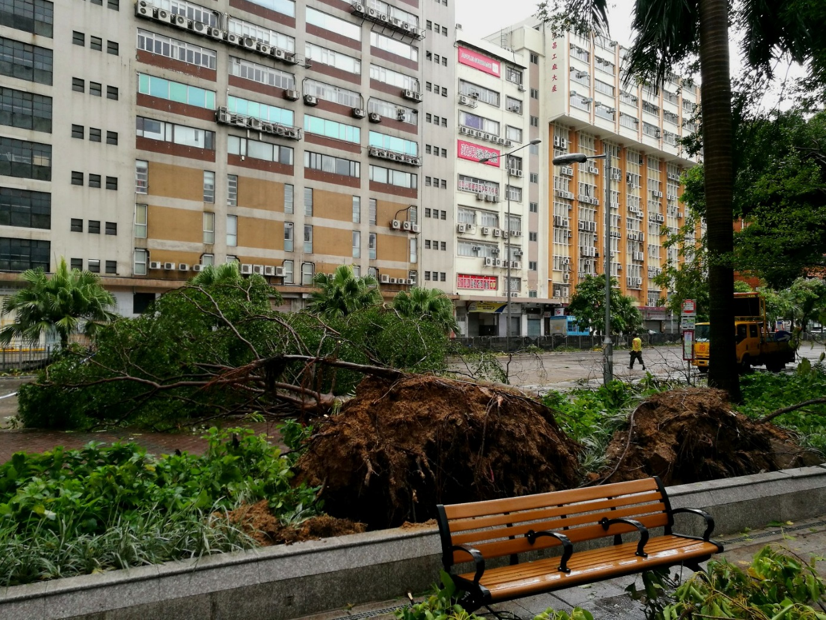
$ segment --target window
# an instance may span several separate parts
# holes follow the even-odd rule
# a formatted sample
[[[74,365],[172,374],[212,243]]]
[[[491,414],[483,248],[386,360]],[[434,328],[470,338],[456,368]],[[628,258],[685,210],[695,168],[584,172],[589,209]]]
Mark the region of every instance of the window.
[[[538,183],[539,181],[539,177],[537,173],[530,173],[529,178],[530,176],[530,183]]]
[[[522,114],[522,110],[523,104],[520,100],[510,97],[506,97],[506,106],[507,110],[520,114]]]
[[[83,269],[83,260],[80,258],[71,258],[70,261],[70,269],[74,270],[78,270],[82,271]]]
[[[308,262],[304,262],[301,266],[301,284],[308,286],[313,284],[314,274],[314,267],[313,263]]]
[[[85,131],[84,126],[72,124],[72,138],[83,139],[85,138]]]
[[[118,181],[117,177],[107,176],[106,179],[106,190],[118,190]]]
[[[288,165],[293,165],[294,149],[289,147],[242,138],[235,136],[228,136],[228,153],[232,155],[246,156],[246,157]]]
[[[52,85],[53,63],[53,55],[52,51],[44,48],[25,44],[11,39],[0,37],[0,75],[26,80],[48,85]]]
[[[210,69],[216,70],[216,51],[151,32],[138,29],[137,34],[137,49],[183,62]]]
[[[352,222],[356,224],[361,223],[361,201],[359,196],[352,196]]]
[[[90,173],[88,177],[88,187],[95,188],[101,188],[101,175],[97,174],[92,174]]]
[[[537,240],[537,233],[535,232],[529,232],[529,241],[532,242],[536,242]]]
[[[359,178],[360,174],[360,163],[356,161],[305,151],[304,158],[304,164],[305,168],[319,170],[323,172]]]
[[[417,258],[417,238],[413,237],[409,239],[409,263],[417,263],[418,259]]]
[[[0,124],[25,129],[29,129],[51,133],[52,129],[52,98],[45,96],[39,95],[0,86]]]
[[[304,225],[304,242],[303,249],[304,253],[313,253],[313,229],[312,225]]]
[[[105,234],[108,235],[117,235],[117,223],[113,222],[106,222],[105,225]]]
[[[533,127],[539,127],[539,117],[534,116],[530,116],[530,125]]]
[[[72,36],[72,41],[73,45],[77,45],[83,47],[85,46],[85,34],[77,31],[73,31]],[[0,16],[4,15],[0,11]],[[0,18],[0,23],[2,23],[2,18]]]
[[[136,117],[136,136],[148,139],[169,142],[185,146],[211,150],[215,150],[215,132],[164,122],[142,117]]]
[[[417,142],[391,136],[374,131],[370,131],[368,144],[370,146],[405,154],[414,157],[418,155],[418,144]]]
[[[112,260],[106,260],[105,263],[105,272],[108,274],[117,274],[117,262]]]
[[[211,212],[204,212],[202,217],[203,241],[204,244],[215,244],[215,214]]]
[[[263,84],[269,86],[290,90],[294,90],[296,85],[295,78],[292,74],[273,68],[264,66],[254,62],[230,56],[230,74],[245,79]]]
[[[360,231],[352,231],[352,258],[357,258],[357,259],[361,257],[361,235]]]
[[[284,222],[284,252],[294,252],[294,224],[291,222]]]
[[[304,188],[304,206],[305,216],[312,217],[313,215],[313,188]]]
[[[84,172],[72,171],[71,176],[71,184],[80,186],[84,185]]]
[[[148,186],[148,162],[139,160],[136,160],[136,182],[135,193],[140,194],[147,194]],[[81,186],[82,184],[82,178],[81,180]]]
[[[238,217],[234,215],[228,215],[227,218],[226,245],[229,247],[236,247],[238,240]]]
[[[90,36],[90,48],[94,51],[102,51],[102,45],[103,41],[100,37]]]
[[[48,230],[51,226],[51,195],[48,193],[9,188],[0,188],[0,225],[44,229]]]
[[[53,3],[46,0],[5,0],[0,6],[0,25],[51,38],[53,34]]]
[[[377,203],[376,199],[369,199],[369,225],[377,225]]]
[[[510,66],[505,66],[505,74],[506,80],[518,85],[522,85],[522,71]]]
[[[303,83],[304,94],[314,96],[318,98],[340,104],[349,107],[361,107],[362,101],[361,95],[357,92],[345,89],[314,80],[306,79]]]
[[[294,37],[267,28],[235,17],[229,17],[227,23],[227,28],[228,32],[236,35],[240,38],[251,38],[263,43],[280,49],[287,52],[295,52],[295,41]]]
[[[530,62],[533,64],[538,64],[539,60],[538,54],[530,53]]]
[[[119,55],[119,43],[112,41],[107,41],[107,53],[111,55]]]
[[[203,201],[206,203],[215,203],[215,173],[210,171],[204,171],[203,176]]]
[[[516,143],[521,143],[523,134],[522,129],[510,126],[506,126],[506,139],[510,140]]]
[[[409,189],[417,189],[417,175],[415,174],[371,165],[369,172],[371,181],[387,184]]]
[[[359,127],[313,116],[306,114],[304,116],[304,129],[306,132],[324,136],[330,138],[344,141],[359,144],[361,135]]]
[[[530,92],[530,97],[534,99],[539,99],[539,90],[531,87]]]
[[[238,186],[238,175],[229,174],[227,175],[228,191],[228,195],[227,202],[228,206],[237,206]]]
[[[418,62],[418,49],[400,40],[385,36],[375,31],[371,31],[370,36],[370,40],[371,46],[381,49],[411,61]]]
[[[391,118],[395,118],[399,121],[416,125],[418,122],[418,114],[416,110],[393,103],[373,98],[368,101],[368,111],[372,113],[376,113],[384,117]]]
[[[51,180],[51,146],[43,144],[0,136],[0,175],[49,181]]]
[[[614,97],[615,91],[614,86],[606,83],[599,80],[595,80],[595,91]]]
[[[107,0],[107,8],[118,11],[119,9],[119,0]]]
[[[294,186],[291,184],[285,184],[284,189],[284,214],[294,214]]]
[[[147,237],[147,205],[136,204],[135,208],[134,231],[134,237],[143,239]]]
[[[417,78],[376,65],[371,64],[370,69],[370,78],[405,90],[410,90],[415,92],[419,92],[419,83]]]
[[[294,262],[291,260],[285,260],[282,265],[284,272],[283,280],[283,284],[294,284]]]
[[[118,134],[117,132],[107,131],[107,137],[106,141],[108,145],[117,145],[118,143]]]
[[[89,128],[89,140],[93,142],[101,142],[101,130],[97,128]]]
[[[89,93],[94,96],[101,97],[102,95],[102,85],[99,83],[90,81],[89,86]]]
[[[137,276],[144,276],[147,274],[148,252],[144,249],[135,249],[133,253],[133,274]]]
[[[459,123],[463,126],[493,134],[499,137],[500,131],[500,126],[499,122],[487,119],[477,115],[464,111],[460,111],[459,116]]]
[[[100,259],[89,259],[87,263],[87,268],[89,272],[96,273],[100,273]]]
[[[461,191],[465,191],[475,193],[481,193],[499,197],[499,183],[489,181],[475,178],[463,175],[459,175],[458,180],[458,189]],[[490,225],[482,224],[484,226],[488,226]]]
[[[87,229],[89,234],[100,234],[100,221],[96,220],[89,220]]]
[[[227,105],[229,112],[257,118],[267,122],[290,126],[294,125],[294,114],[292,110],[287,109],[260,103],[232,96],[229,96]]]
[[[195,106],[211,110],[215,110],[215,92],[181,83],[145,74],[138,74],[138,93],[162,99]]]
[[[50,242],[24,239],[8,238],[0,238],[0,270],[13,271],[20,271],[40,267],[49,272]]]
[[[76,92],[81,92],[81,93],[85,92],[85,80],[77,78],[72,78],[72,90]]]
[[[350,73],[361,74],[361,61],[354,57],[307,42],[305,45],[305,57],[310,60],[336,68]]]
[[[70,224],[70,232],[83,232],[83,219],[72,218]]]
[[[369,233],[368,245],[369,255],[369,260],[375,260],[377,257],[377,233]]]
[[[357,41],[361,41],[361,27],[353,22],[343,20],[323,12],[317,10],[311,7],[306,7],[306,23],[335,33]]]
[[[539,212],[538,211],[538,203],[534,202],[530,202],[529,207],[530,212],[535,213]]]

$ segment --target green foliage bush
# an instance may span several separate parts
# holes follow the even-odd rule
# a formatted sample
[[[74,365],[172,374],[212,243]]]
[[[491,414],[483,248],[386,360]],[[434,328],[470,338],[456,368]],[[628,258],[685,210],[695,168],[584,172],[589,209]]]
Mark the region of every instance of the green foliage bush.
[[[314,514],[320,508],[316,500],[316,490],[303,485],[291,486],[291,462],[265,439],[249,430],[233,429],[222,431],[210,429],[208,450],[200,457],[184,453],[155,458],[133,443],[108,446],[90,442],[83,450],[56,449],[38,454],[17,453],[0,468],[0,563],[0,586],[112,568],[118,568],[252,546],[253,542],[222,519],[220,514],[243,504],[266,499],[273,514],[285,524],[296,523]]]

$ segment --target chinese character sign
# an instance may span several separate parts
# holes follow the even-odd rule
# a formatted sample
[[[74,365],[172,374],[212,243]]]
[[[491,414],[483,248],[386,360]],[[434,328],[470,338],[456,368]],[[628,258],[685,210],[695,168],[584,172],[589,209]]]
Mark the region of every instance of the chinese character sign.
[[[473,67],[479,70],[500,78],[501,66],[500,62],[491,58],[487,57],[467,48],[459,46],[458,49],[458,57],[459,63]]]
[[[465,141],[457,140],[457,157],[463,159],[477,161],[483,158],[495,158],[489,160],[484,163],[490,166],[499,167],[499,160],[500,150],[493,149],[477,145]]]
[[[457,287],[461,289],[469,289],[486,291],[491,290],[496,291],[498,288],[497,284],[498,278],[495,276],[481,276],[458,274],[457,277]]]

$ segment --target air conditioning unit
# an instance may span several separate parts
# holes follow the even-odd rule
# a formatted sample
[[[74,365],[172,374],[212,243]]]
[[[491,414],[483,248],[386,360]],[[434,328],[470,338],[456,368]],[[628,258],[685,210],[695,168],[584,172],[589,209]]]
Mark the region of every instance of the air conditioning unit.
[[[400,230],[401,228],[401,222],[398,220],[392,220],[391,224],[391,228],[394,230]]]
[[[459,129],[460,133],[466,135],[470,134],[472,130],[464,126],[460,126]]]
[[[522,265],[520,261],[512,261],[511,264],[511,268],[514,269],[518,269],[518,270],[522,269]]]
[[[521,237],[522,233],[521,230],[511,230],[513,231],[509,231],[509,235],[513,237]]]
[[[194,272],[199,272],[203,271],[206,266],[202,264],[196,264],[192,265],[191,270]]]
[[[138,3],[136,6],[136,15],[141,17],[148,18],[154,18],[154,12],[152,8],[146,5],[146,3]]]
[[[386,274],[381,274],[380,278],[380,282],[386,284],[390,283],[390,279],[388,275]]]
[[[513,142],[511,140],[505,139],[503,144],[507,147],[511,147],[513,146]]]
[[[287,52],[281,48],[273,47],[270,52],[270,54],[279,60],[286,60]]]
[[[508,239],[509,237],[509,232],[506,230],[502,230],[502,231],[501,235],[503,239]]]
[[[264,266],[262,265],[253,265],[253,274],[262,275],[264,274]]]
[[[553,292],[553,297],[562,297],[561,290],[559,289],[554,289]]]
[[[503,260],[499,259],[500,258],[496,258],[492,261],[494,261],[494,266],[497,267],[503,267]]]
[[[461,223],[457,225],[457,232],[460,233],[465,233],[466,231],[466,225],[462,223]]]
[[[459,101],[460,105],[466,105],[466,106],[470,105],[470,104],[472,100],[468,97],[465,95],[460,95],[459,97]]]
[[[375,123],[380,123],[382,119],[381,115],[378,115],[380,114],[373,112],[375,113],[369,113],[368,118],[370,122]]]
[[[570,274],[568,273],[564,273],[563,276],[563,281],[565,282],[569,282],[570,278]]]
[[[355,13],[364,14],[365,10],[365,9],[364,5],[358,2],[356,2],[352,4],[352,11]]]
[[[390,277],[389,282],[389,284],[397,284],[399,279],[398,279],[395,277]]]
[[[285,90],[285,98],[289,100],[295,101],[299,99],[300,98],[300,94],[297,90],[287,89],[289,90]]]
[[[470,224],[466,224],[466,232],[470,234],[476,234],[477,230],[476,231],[476,226]]]
[[[177,266],[176,265],[175,263],[171,262],[164,262],[163,265],[163,269],[169,271],[175,270]]]
[[[476,199],[481,201],[485,200],[486,195],[483,193],[477,193],[476,195]]]
[[[485,226],[481,228],[482,235],[488,236],[491,232],[491,228],[489,227],[485,227]]]
[[[521,111],[519,106],[514,105],[509,107],[508,110],[515,113],[520,113]]]
[[[318,105],[318,98],[315,96],[309,95],[305,95],[304,98],[304,102],[305,104],[310,106],[314,106]]]
[[[592,174],[598,174],[599,172],[598,168],[590,166],[588,168],[588,172]]]
[[[265,55],[270,55],[271,49],[272,49],[270,45],[262,43],[257,43],[256,45],[256,49],[260,54]]]
[[[411,222],[406,220],[402,222],[402,230],[406,231],[410,231],[412,227],[412,223]]]
[[[421,102],[422,98],[421,94],[415,91],[409,90],[402,90],[402,96],[407,99],[418,102]]]
[[[172,14],[170,18],[170,23],[180,28],[187,28],[187,18],[182,15]]]
[[[224,32],[218,28],[212,27],[208,27],[206,31],[206,35],[214,39],[220,40],[224,40]]]
[[[230,117],[229,112],[227,108],[222,106],[216,110],[216,122],[225,124],[229,123]]]
[[[521,177],[524,175],[523,174],[522,170],[515,168],[510,168],[508,173],[512,176],[517,177]]]
[[[240,269],[240,273],[244,275],[249,275],[253,273],[253,268],[252,264],[241,264]]]
[[[263,275],[266,276],[275,276],[276,267],[272,266],[267,265],[269,266],[264,266],[263,271]]]
[[[487,267],[493,267],[495,264],[495,260],[491,257],[485,257],[484,260],[484,265]]]
[[[150,261],[149,269],[154,270],[159,270],[163,267],[161,262],[155,261]]]
[[[493,236],[496,237],[500,237],[502,236],[502,232],[501,229],[498,228],[494,228],[493,231]]]
[[[228,43],[234,45],[238,45],[239,43],[239,38],[237,35],[227,32],[224,33],[224,38],[227,42]]]
[[[411,232],[417,234],[420,232],[420,228],[418,224],[414,223],[412,223],[411,226]]]
[[[189,264],[183,263],[179,263],[177,267],[178,271],[189,271],[190,268]]]

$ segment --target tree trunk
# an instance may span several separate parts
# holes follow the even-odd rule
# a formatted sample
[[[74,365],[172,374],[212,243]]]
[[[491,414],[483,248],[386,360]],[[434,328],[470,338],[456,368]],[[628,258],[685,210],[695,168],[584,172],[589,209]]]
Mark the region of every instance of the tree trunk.
[[[709,385],[726,390],[732,402],[740,402],[741,398],[737,369],[735,363],[734,315],[734,277],[731,260],[733,248],[733,182],[732,125],[727,0],[700,0],[700,48],[705,186],[708,233],[710,310],[710,350]]]

